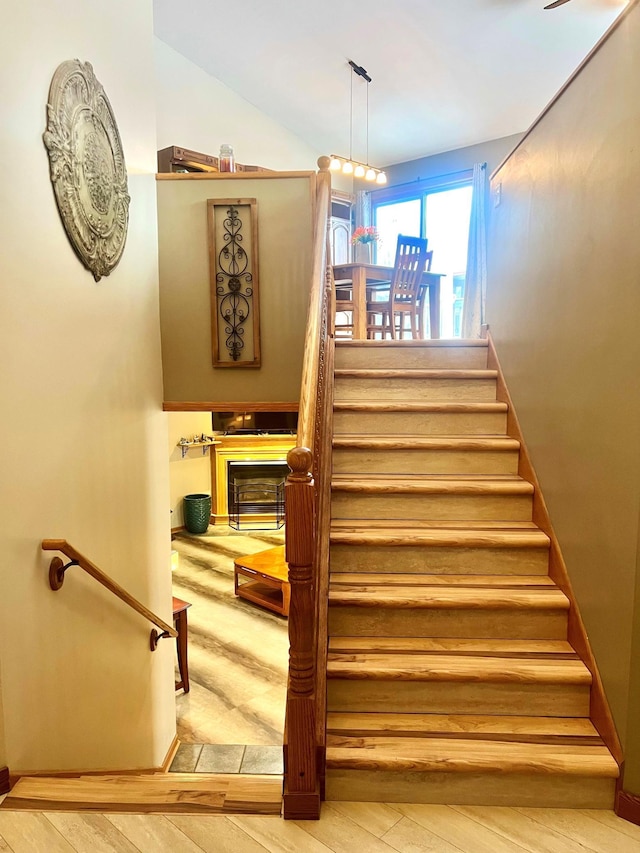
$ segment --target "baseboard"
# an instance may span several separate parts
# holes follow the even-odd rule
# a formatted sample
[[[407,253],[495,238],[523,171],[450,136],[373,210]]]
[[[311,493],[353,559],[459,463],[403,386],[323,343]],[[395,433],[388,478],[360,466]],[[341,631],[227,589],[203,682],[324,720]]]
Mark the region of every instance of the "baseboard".
[[[180,743],[179,738],[176,732],[168,750],[164,760],[161,766],[161,772],[165,773],[169,771],[168,770],[179,747]]]
[[[616,800],[614,810],[618,816],[628,821],[640,826],[640,796],[632,794],[623,790],[619,790],[616,796]]]
[[[179,525],[181,526],[173,527],[171,529],[171,533],[172,537],[175,533],[177,533],[186,529],[185,525]]]
[[[5,766],[0,768],[0,795],[4,794],[9,792],[11,788],[10,779],[9,768]]]
[[[74,778],[80,776],[120,776],[143,775],[166,773],[180,744],[177,733],[173,738],[161,765],[143,768],[128,769],[108,768],[87,770],[83,769],[68,770],[30,771],[9,774],[8,768],[0,768],[0,794],[8,792],[9,788],[3,789],[4,771],[6,771],[7,787],[10,781],[12,787],[20,778],[37,777]]]

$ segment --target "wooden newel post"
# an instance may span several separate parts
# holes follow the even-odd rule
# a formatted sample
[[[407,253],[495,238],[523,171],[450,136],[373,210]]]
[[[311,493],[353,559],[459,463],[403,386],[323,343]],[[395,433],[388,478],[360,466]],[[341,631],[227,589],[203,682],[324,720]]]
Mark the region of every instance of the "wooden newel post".
[[[316,757],[315,696],[315,580],[314,575],[315,489],[311,471],[313,459],[312,453],[308,448],[297,447],[288,452],[287,461],[291,469],[285,487],[286,539],[286,559],[288,564],[291,593],[288,628],[290,645],[289,678],[287,697],[287,743],[285,752],[284,817],[295,819],[318,819],[320,811],[320,796]]]

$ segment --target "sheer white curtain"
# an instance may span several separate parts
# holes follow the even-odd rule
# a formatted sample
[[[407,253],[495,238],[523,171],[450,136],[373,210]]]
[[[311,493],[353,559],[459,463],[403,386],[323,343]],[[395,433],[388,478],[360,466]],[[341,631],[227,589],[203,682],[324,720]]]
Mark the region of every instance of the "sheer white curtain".
[[[486,224],[487,184],[486,163],[473,165],[472,198],[464,297],[461,334],[463,338],[480,338],[481,326],[484,322],[484,315],[487,279],[487,243]]]
[[[372,217],[371,194],[367,191],[359,191],[356,193],[355,216],[355,228],[362,226],[367,227],[373,224]],[[354,246],[354,262],[365,263],[369,262],[369,249],[366,245],[359,243]]]

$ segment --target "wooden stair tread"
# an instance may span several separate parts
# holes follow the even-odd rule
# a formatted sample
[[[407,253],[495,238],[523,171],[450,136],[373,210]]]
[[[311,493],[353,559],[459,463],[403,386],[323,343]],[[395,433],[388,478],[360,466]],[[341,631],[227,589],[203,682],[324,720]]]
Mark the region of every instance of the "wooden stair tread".
[[[381,402],[377,400],[373,401],[334,401],[333,407],[335,411],[378,412],[418,412],[433,413],[437,412],[452,413],[506,413],[508,409],[507,404],[502,402],[476,402],[454,403],[443,401],[395,401]]]
[[[344,653],[329,651],[326,676],[330,679],[369,680],[438,681],[474,683],[478,682],[498,684],[516,683],[590,685],[592,675],[581,660],[551,660],[543,658],[486,657],[475,655],[420,654],[403,655],[384,653]]]
[[[333,519],[330,531],[330,544],[335,545],[409,546],[477,548],[550,548],[550,538],[532,523],[522,522],[505,523],[497,521],[493,527],[490,522],[422,522],[415,520],[398,521],[395,527],[390,527],[387,520],[368,520],[360,526],[352,519]]]
[[[327,734],[355,737],[387,736],[454,737],[504,741],[518,739],[522,742],[548,742],[550,738],[559,743],[588,743],[592,745],[602,745],[602,740],[589,718],[576,718],[494,715],[387,713],[368,713],[328,712],[327,717]]]
[[[493,575],[449,574],[445,575],[423,574],[380,573],[348,572],[332,572],[330,576],[331,587],[345,589],[359,589],[365,586],[369,588],[375,585],[383,585],[387,588],[398,587],[448,586],[473,588],[482,587],[490,589],[541,588],[556,588],[556,583],[547,575]]]
[[[331,530],[338,532],[342,531],[362,533],[372,530],[393,533],[396,529],[412,532],[451,530],[465,532],[477,531],[498,532],[503,531],[528,532],[532,531],[541,532],[537,524],[531,521],[477,520],[439,520],[435,521],[427,520],[399,519],[393,521],[393,525],[382,519],[369,519],[365,522],[348,519],[333,519],[331,523]]]
[[[559,588],[545,588],[513,589],[477,587],[431,586],[424,584],[420,586],[390,586],[385,583],[377,584],[361,583],[347,587],[330,585],[329,594],[329,606],[342,606],[447,609],[520,609],[569,610],[569,600]]]
[[[331,485],[333,491],[382,494],[414,493],[419,494],[496,495],[532,495],[534,490],[533,485],[520,477],[511,475],[467,475],[454,477],[439,475],[391,475],[379,474],[373,475],[333,474]]]
[[[475,347],[488,348],[488,341],[484,339],[465,339],[461,338],[451,339],[444,339],[409,340],[336,340],[335,347],[348,349],[355,348],[398,348],[402,349],[407,348],[440,348]]]
[[[280,814],[282,802],[282,776],[233,774],[169,774],[87,776],[72,778],[23,777],[16,783],[1,805],[0,809],[97,811],[146,812],[159,813]]]
[[[336,379],[347,378],[396,379],[450,379],[493,380],[497,379],[497,370],[481,369],[414,368],[343,368],[335,369],[334,374]]]
[[[518,656],[523,657],[529,655],[553,657],[579,658],[572,646],[565,640],[526,640],[402,637],[331,637],[328,644],[329,652],[347,653],[372,652],[382,652],[400,654],[425,653],[476,654],[487,656]]]
[[[417,435],[374,435],[366,436],[342,434],[333,438],[333,448],[369,449],[392,450],[396,449],[409,450],[441,450],[470,451],[486,450],[501,451],[517,451],[521,444],[515,439],[497,436],[443,436],[429,437]]]
[[[619,774],[618,766],[604,745],[563,745],[486,741],[470,739],[391,737],[351,737],[327,735],[327,769],[343,768],[369,770],[520,773],[567,774],[574,776],[593,776],[617,778]]]

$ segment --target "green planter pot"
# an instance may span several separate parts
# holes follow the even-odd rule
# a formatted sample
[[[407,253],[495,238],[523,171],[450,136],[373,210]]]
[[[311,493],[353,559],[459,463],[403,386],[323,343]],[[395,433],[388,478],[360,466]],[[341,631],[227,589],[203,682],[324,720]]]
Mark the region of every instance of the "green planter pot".
[[[190,533],[197,534],[202,534],[207,531],[210,521],[212,503],[212,499],[210,495],[202,494],[192,494],[184,497],[183,501],[184,519],[186,528]]]

